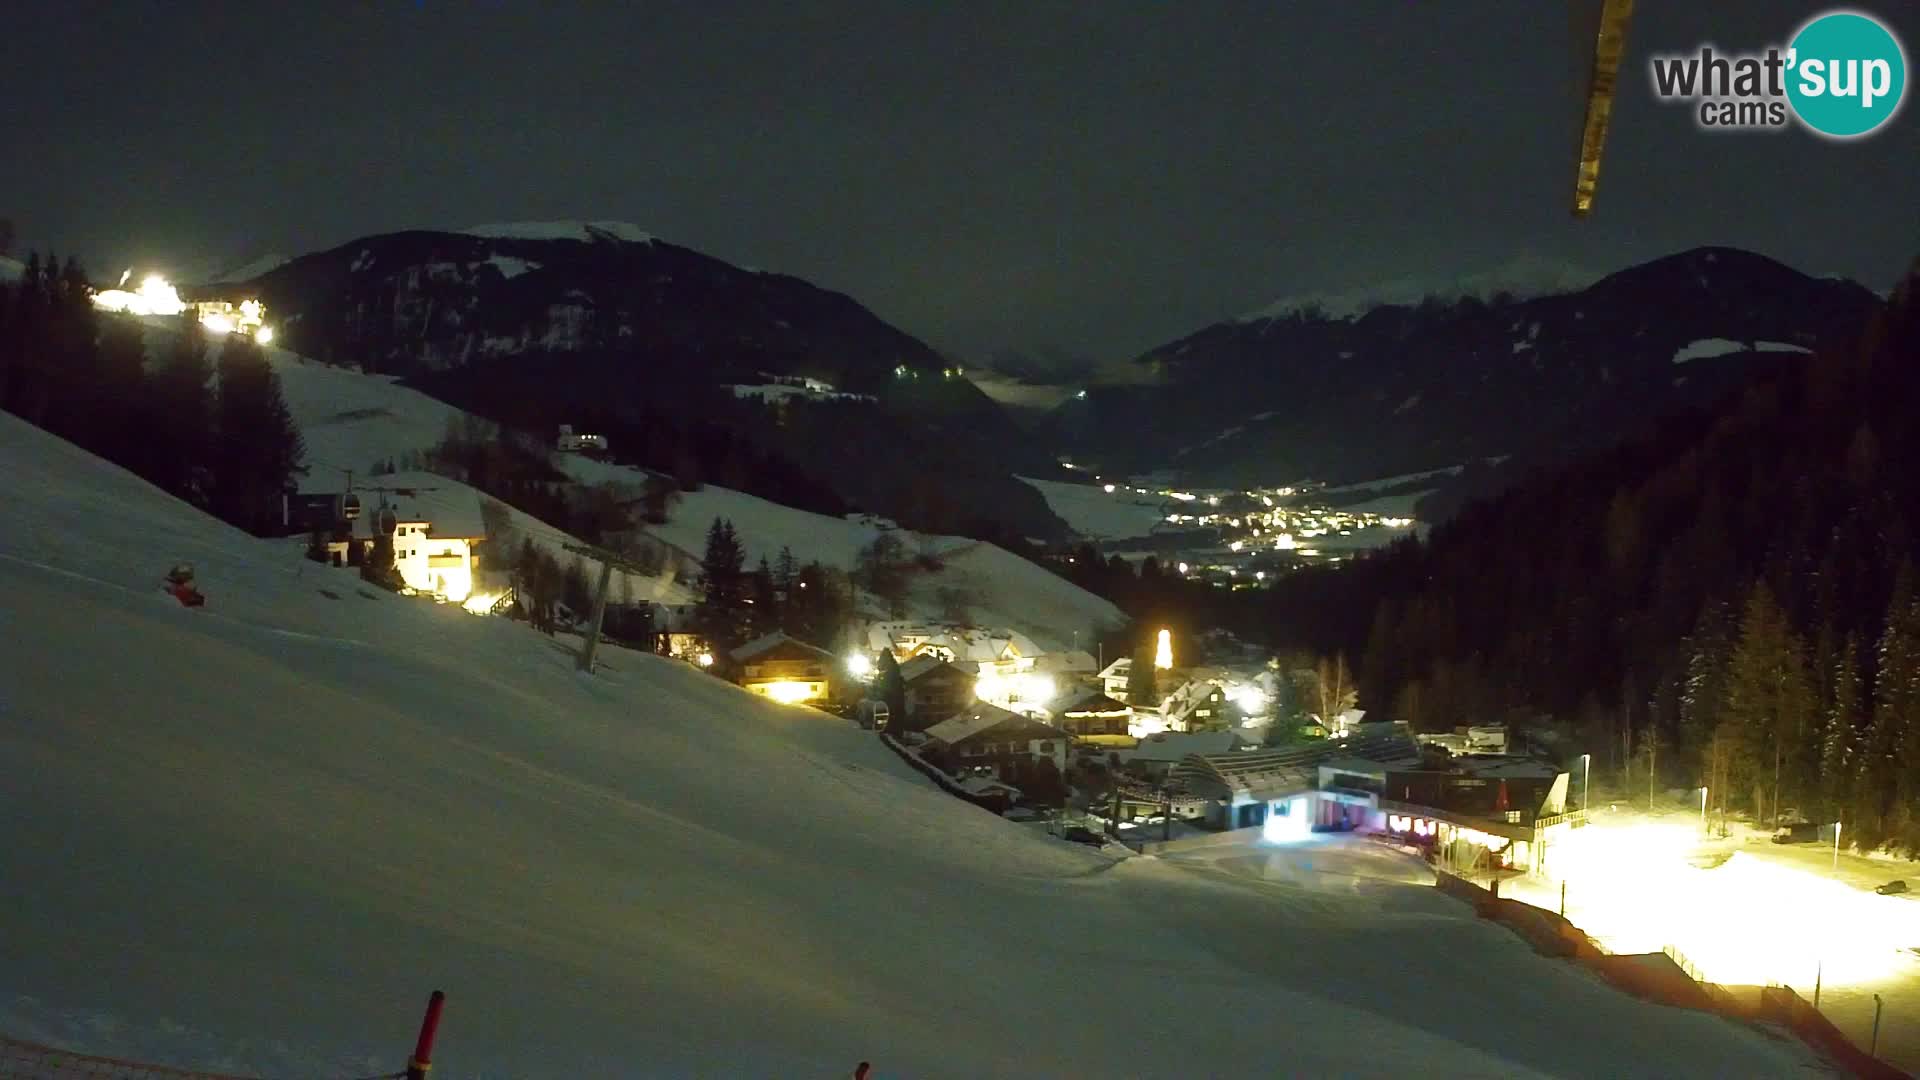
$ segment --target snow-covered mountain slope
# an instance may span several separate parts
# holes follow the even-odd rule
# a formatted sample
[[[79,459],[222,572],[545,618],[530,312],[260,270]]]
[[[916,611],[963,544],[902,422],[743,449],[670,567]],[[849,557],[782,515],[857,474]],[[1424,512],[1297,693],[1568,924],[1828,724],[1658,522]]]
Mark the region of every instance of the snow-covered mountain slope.
[[[933,790],[867,734],[831,716],[769,704],[681,665],[612,648],[596,677],[574,674],[566,649],[517,625],[385,594],[362,600],[349,575],[302,564],[278,544],[250,539],[12,417],[0,417],[0,495],[11,525],[0,533],[0,810],[5,932],[0,934],[0,1032],[119,1056],[273,1075],[354,1075],[397,1067],[427,989],[448,991],[436,1076],[839,1077],[864,1058],[891,1077],[1347,1075],[1475,1076],[1790,1075],[1811,1065],[1799,1046],[1701,1014],[1644,1005],[1553,961],[1428,887],[1326,874],[1266,884],[1147,858],[1117,862],[1003,821]],[[184,610],[155,587],[163,567],[181,557],[197,563],[208,607]]]
[[[1165,519],[1164,497],[1139,494],[1124,486],[1117,486],[1112,493],[1099,486],[1043,480],[1022,476],[1020,480],[1041,492],[1053,512],[1064,520],[1080,536],[1096,539],[1126,539],[1144,536]]]
[[[412,487],[418,492],[405,503],[464,522],[478,520],[480,503],[489,496],[459,481],[424,473],[377,477],[370,474],[373,464],[432,447],[468,417],[466,413],[386,378],[322,364],[281,348],[269,347],[263,350],[281,381],[284,397],[305,441],[307,473],[297,480],[303,492],[337,492],[345,489],[351,471],[353,487],[365,493],[372,487]],[[509,521],[517,537],[529,538],[565,565],[573,560],[565,545],[582,543],[577,537],[514,507]],[[628,593],[638,599],[684,604],[693,594],[669,572],[653,578],[626,574]],[[148,320],[149,352],[163,355],[175,331],[169,319]],[[368,506],[377,503],[379,495],[367,493]]]
[[[1092,629],[1126,622],[1126,616],[1110,602],[1001,547],[961,537],[922,534],[898,530],[910,554],[931,553],[938,557],[939,571],[914,571],[909,614],[919,618],[938,618],[947,608],[940,591],[957,590],[967,598],[970,617],[976,624],[1017,629],[1045,648],[1057,651],[1092,640]],[[699,491],[683,493],[667,525],[649,526],[646,531],[697,559],[704,550],[706,531],[717,516],[731,522],[741,538],[749,567],[763,557],[773,562],[785,546],[803,563],[814,560],[849,571],[855,567],[859,550],[881,534],[881,526],[869,520],[844,520],[807,512],[708,484]],[[568,457],[560,463],[582,481],[638,485],[636,472],[581,457]]]
[[[414,500],[424,506],[444,505],[464,517],[474,513],[466,503],[486,496],[454,480],[404,477],[397,481],[367,475],[373,463],[433,446],[468,414],[386,377],[315,362],[285,349],[269,348],[267,354],[282,382],[283,392],[306,441],[308,473],[301,481],[303,491],[339,491],[352,469],[357,487],[433,483],[441,489]],[[1124,621],[1125,615],[1106,601],[1001,548],[958,537],[927,537],[929,551],[965,553],[938,573],[921,573],[914,584],[913,615],[932,618],[943,610],[940,587],[959,588],[972,595],[975,621],[1017,629],[1048,648],[1065,648],[1088,637],[1091,628]],[[744,541],[749,567],[760,558],[775,559],[784,545],[800,559],[852,570],[859,550],[880,534],[877,525],[814,514],[711,485],[682,495],[670,522],[646,530],[696,559],[703,553],[706,530],[716,516],[731,520]],[[574,455],[556,455],[556,463],[583,483],[613,483],[637,499],[644,477],[639,471]],[[548,523],[515,510],[513,526],[567,563],[563,544],[579,542]],[[634,597],[678,604],[692,599],[692,591],[668,574],[657,579],[631,578]],[[151,347],[161,349],[170,328],[152,330]],[[902,533],[912,552],[922,549],[918,534]]]

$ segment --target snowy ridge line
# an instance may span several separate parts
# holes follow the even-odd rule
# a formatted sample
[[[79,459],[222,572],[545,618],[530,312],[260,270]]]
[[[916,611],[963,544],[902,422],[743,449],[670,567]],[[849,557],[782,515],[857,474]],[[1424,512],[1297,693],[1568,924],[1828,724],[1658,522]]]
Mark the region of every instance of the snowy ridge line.
[[[259,1078],[233,1074],[206,1072],[73,1052],[0,1035],[0,1076],[22,1080],[80,1077],[89,1080],[161,1080],[166,1077],[184,1080],[259,1080]],[[355,1080],[403,1080],[408,1074],[406,1070],[359,1078]]]

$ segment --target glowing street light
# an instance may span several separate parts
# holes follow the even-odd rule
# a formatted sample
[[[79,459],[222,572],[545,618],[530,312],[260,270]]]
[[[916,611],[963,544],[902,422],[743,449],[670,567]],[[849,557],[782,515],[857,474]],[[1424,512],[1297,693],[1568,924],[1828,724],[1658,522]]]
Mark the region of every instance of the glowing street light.
[[[1837,874],[1837,863],[1840,847],[1841,821],[1835,821],[1835,833],[1833,863],[1832,871]]]
[[[1590,760],[1591,754],[1581,754],[1583,765],[1583,795],[1581,808],[1584,813],[1589,807]]]
[[[1701,789],[1701,825],[1704,832],[1706,826],[1706,813],[1708,798],[1708,787],[1703,785]]]
[[[864,681],[872,677],[874,670],[873,661],[863,652],[854,652],[847,658],[847,669],[855,678]]]
[[[714,663],[714,656],[709,652],[701,652],[696,658],[696,662],[702,667],[710,668]]]
[[[1171,669],[1173,665],[1170,633],[1168,629],[1163,628],[1158,631],[1154,664],[1155,668],[1164,670]]]

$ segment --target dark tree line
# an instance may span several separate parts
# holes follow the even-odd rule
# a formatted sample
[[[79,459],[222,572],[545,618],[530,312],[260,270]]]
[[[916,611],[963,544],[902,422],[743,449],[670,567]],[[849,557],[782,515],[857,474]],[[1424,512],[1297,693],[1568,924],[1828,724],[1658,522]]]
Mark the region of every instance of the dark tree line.
[[[228,335],[215,346],[195,320],[183,315],[160,356],[149,356],[144,325],[133,317],[102,314],[94,308],[86,275],[72,259],[63,264],[31,255],[20,282],[0,286],[0,408],[136,473],[157,486],[242,528],[262,535],[280,530],[281,497],[301,470],[304,443],[282,396],[279,381],[259,346],[247,335]]]
[[[1572,722],[1595,752],[1596,766],[1676,786],[1706,784],[1716,803],[1770,818],[1794,808],[1816,820],[1845,820],[1852,839],[1920,852],[1920,609],[1916,609],[1913,556],[1920,529],[1920,433],[1910,418],[1920,399],[1920,313],[1913,276],[1855,344],[1760,379],[1721,406],[1664,421],[1653,437],[1548,474],[1465,511],[1421,543],[1410,541],[1343,567],[1288,576],[1260,601],[1260,614],[1274,643],[1359,654],[1361,705],[1431,729],[1493,719]]]
[[[763,557],[752,571],[746,569],[743,545],[731,522],[716,517],[708,529],[699,584],[699,632],[717,652],[726,652],[754,638],[777,631],[830,651],[838,649],[851,608],[850,585],[846,573],[814,561],[801,565],[788,547],[771,563]]]

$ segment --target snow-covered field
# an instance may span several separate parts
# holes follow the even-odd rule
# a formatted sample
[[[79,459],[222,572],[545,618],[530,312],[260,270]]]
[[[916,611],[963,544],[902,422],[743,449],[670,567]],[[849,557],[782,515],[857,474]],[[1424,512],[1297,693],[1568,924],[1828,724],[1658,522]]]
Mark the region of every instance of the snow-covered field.
[[[1799,1045],[1703,1015],[1643,1005],[1551,960],[1423,886],[1377,881],[1359,898],[1141,858],[1118,861],[1011,825],[933,790],[872,738],[840,719],[770,704],[673,662],[611,649],[596,677],[576,675],[566,646],[512,623],[357,588],[357,580],[237,533],[47,435],[0,416],[0,495],[10,526],[0,532],[0,823],[0,1032],[101,1053],[279,1075],[353,1075],[399,1067],[427,990],[449,992],[436,1076],[837,1077],[865,1058],[880,1077],[1358,1075],[1482,1076],[1801,1075],[1811,1060]],[[209,606],[186,610],[157,590],[158,574],[177,558],[196,562]]]
[[[1100,485],[1086,485],[1019,477],[1021,481],[1037,489],[1047,501],[1049,508],[1079,534],[1090,539],[1128,539],[1147,535],[1163,519],[1167,500],[1162,496],[1136,494],[1122,485],[1110,494]]]

